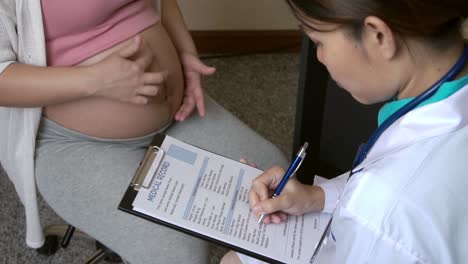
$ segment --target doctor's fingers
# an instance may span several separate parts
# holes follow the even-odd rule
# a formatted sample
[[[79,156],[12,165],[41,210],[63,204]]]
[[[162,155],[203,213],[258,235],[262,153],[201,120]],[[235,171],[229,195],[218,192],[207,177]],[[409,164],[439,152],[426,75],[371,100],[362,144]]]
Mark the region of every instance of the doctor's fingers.
[[[269,223],[279,224],[287,220],[288,216],[286,213],[282,212],[274,212],[276,213],[266,214],[263,221],[264,224],[271,224]]]
[[[284,193],[274,198],[261,201],[254,206],[253,211],[260,214],[269,214],[280,211],[287,212],[294,206],[294,200],[296,200],[292,198],[290,194]]]
[[[259,176],[253,181],[251,189],[249,193],[249,203],[252,209],[259,201],[267,200],[266,199],[270,198],[274,190],[280,182],[283,175],[284,171],[281,167],[276,166],[266,170]]]
[[[254,212],[257,217],[259,217],[265,211],[260,202],[265,200],[260,200],[257,194],[257,193],[251,191],[249,194],[249,202],[253,212]],[[266,215],[263,221],[265,224],[274,223],[278,224],[286,220],[287,218],[287,214],[283,212],[279,211],[277,212],[273,212],[271,213]],[[272,195],[268,195],[268,196],[267,200]]]
[[[260,201],[265,200],[271,197],[271,192],[265,185],[261,185],[257,184],[255,185],[253,184],[251,189],[249,192],[249,202],[250,208],[254,208]]]
[[[270,190],[274,190],[279,184],[285,172],[284,169],[278,166],[273,167],[266,170],[259,176],[254,180],[253,185],[254,186],[265,186],[269,188]]]
[[[275,213],[269,214],[264,221],[265,224],[273,223],[275,224],[279,224],[287,220],[287,214],[283,212],[277,212]]]

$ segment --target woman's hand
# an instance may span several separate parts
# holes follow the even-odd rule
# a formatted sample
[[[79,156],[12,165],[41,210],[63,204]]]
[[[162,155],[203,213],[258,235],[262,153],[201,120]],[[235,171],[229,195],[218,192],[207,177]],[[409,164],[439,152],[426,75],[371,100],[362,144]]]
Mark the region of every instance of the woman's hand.
[[[93,65],[89,66],[89,72],[92,77],[92,82],[96,87],[94,95],[134,104],[147,104],[150,98],[156,96],[160,88],[163,84],[168,72],[147,72],[146,70],[153,60],[153,53],[143,41],[141,36],[136,35],[130,43],[107,57],[103,60]]]
[[[217,70],[213,67],[210,67],[205,65],[198,57],[192,54],[187,53],[183,53],[180,58],[183,67],[185,82],[184,96],[182,104],[175,114],[175,119],[178,121],[183,121],[191,114],[196,106],[199,115],[203,117],[205,114],[205,107],[202,87],[201,86],[201,75],[212,75]]]
[[[287,219],[287,214],[294,215],[301,215],[310,212],[323,210],[325,198],[323,190],[317,186],[304,185],[295,179],[290,179],[287,183],[280,195],[273,199],[270,198],[275,189],[279,184],[284,174],[284,170],[277,166],[265,171],[253,181],[252,187],[249,193],[249,200],[250,206],[255,214],[259,215],[264,214],[268,214],[264,219],[264,224],[273,223],[281,223]]]

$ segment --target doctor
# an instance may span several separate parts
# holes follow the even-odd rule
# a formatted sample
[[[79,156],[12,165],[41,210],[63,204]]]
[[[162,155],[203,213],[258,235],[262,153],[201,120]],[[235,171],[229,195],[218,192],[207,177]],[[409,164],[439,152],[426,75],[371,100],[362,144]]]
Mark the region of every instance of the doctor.
[[[327,243],[321,243],[310,252],[310,256],[323,254],[323,244],[334,245],[331,255],[335,259],[330,263],[372,263],[385,264],[420,263],[455,264],[468,262],[468,197],[466,189],[468,185],[468,88],[467,46],[461,32],[462,22],[468,14],[468,0],[396,0],[390,1],[368,0],[360,1],[338,0],[331,1],[309,0],[289,0],[288,2],[306,34],[315,44],[318,59],[326,66],[332,78],[361,103],[366,104],[388,101],[379,112],[378,128],[359,153],[351,172],[319,186],[306,186],[293,179],[289,181],[281,195],[274,199],[268,199],[283,175],[283,169],[276,167],[267,170],[254,181],[250,196],[250,205],[257,215],[268,214],[263,223],[275,224],[286,220],[288,214],[294,215],[320,211],[333,213],[333,218],[324,236]],[[223,259],[221,263],[259,263],[259,261],[230,251]]]

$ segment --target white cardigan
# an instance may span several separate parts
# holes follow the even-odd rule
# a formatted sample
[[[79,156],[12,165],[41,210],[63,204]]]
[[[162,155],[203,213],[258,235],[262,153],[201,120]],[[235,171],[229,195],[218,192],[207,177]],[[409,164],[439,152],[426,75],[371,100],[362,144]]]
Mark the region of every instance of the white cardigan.
[[[35,140],[41,115],[41,108],[20,108],[0,107],[0,160],[3,167],[10,179],[14,184],[19,197],[25,208],[26,222],[26,242],[28,246],[35,248],[42,246],[44,242],[44,237],[40,223],[34,175],[34,160]],[[10,64],[15,62],[40,66],[46,66],[45,47],[40,0],[0,0],[0,75]]]
[[[41,108],[22,108],[0,107],[0,161],[4,169],[15,186],[18,195],[25,208],[26,222],[26,242],[29,247],[36,248],[41,247],[45,241],[40,222],[34,173],[34,163],[35,141],[41,115]],[[46,66],[46,54],[41,5],[40,0],[0,0],[0,75],[13,62],[39,66]],[[160,11],[160,2],[156,0],[156,6]]]

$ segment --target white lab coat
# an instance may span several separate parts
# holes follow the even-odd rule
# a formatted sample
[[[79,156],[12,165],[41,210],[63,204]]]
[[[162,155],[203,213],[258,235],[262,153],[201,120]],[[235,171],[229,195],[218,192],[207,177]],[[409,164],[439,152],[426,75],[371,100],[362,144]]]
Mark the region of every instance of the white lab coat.
[[[317,264],[359,264],[363,263],[378,264],[400,264],[419,263],[452,264],[468,263],[468,195],[466,191],[468,181],[468,85],[448,98],[416,109],[402,117],[385,131],[368,154],[367,158],[355,170],[364,169],[354,174],[347,184],[348,173],[319,185],[325,190],[325,212],[331,213],[336,208],[332,224],[332,231],[335,242],[330,235],[317,260]],[[265,262],[239,254],[242,263],[259,264]]]
[[[415,109],[398,120],[384,132],[361,165],[354,170],[364,169],[360,172],[355,173],[346,185],[339,201],[332,225],[332,232],[336,240],[335,263],[366,263],[391,264],[420,263],[453,264],[466,263],[468,259],[468,199],[466,192],[468,182],[468,85],[451,96],[441,101]],[[341,178],[328,185],[341,185],[345,184],[345,178]],[[329,188],[325,192],[336,197],[336,191]],[[332,202],[328,200],[328,210],[330,210]]]

